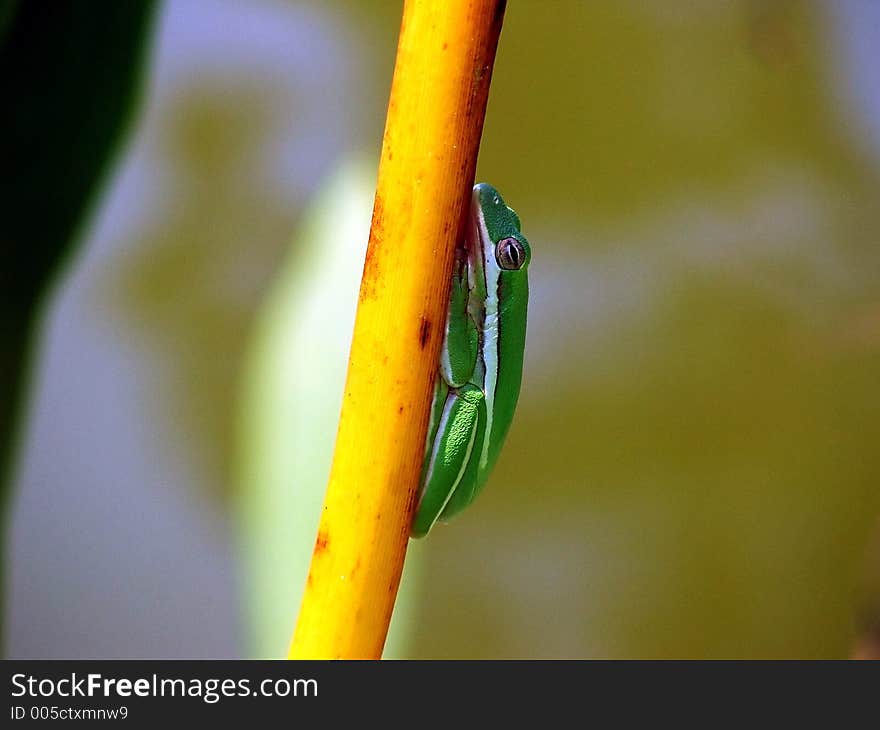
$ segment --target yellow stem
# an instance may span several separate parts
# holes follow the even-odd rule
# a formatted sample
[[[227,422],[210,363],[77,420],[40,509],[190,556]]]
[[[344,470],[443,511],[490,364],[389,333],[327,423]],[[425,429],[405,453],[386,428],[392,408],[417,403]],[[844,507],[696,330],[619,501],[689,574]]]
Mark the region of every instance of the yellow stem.
[[[290,658],[380,658],[401,575],[424,448],[428,413],[443,333],[455,244],[461,237],[469,204],[493,63],[504,10],[505,0],[405,0],[387,117],[370,236],[365,262],[335,453],[307,584],[289,654]]]

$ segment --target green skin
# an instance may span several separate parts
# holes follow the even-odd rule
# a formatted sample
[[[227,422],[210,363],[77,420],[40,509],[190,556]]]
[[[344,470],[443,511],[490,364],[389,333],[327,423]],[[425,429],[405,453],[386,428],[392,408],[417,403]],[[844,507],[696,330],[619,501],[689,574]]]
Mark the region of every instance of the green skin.
[[[520,220],[492,186],[482,183],[474,186],[466,239],[457,253],[452,279],[449,309],[430,419],[418,501],[410,535],[424,537],[438,520],[447,520],[469,505],[481,490],[498,457],[512,419],[519,394],[522,373],[528,297],[527,271],[530,258],[530,246],[520,231]]]

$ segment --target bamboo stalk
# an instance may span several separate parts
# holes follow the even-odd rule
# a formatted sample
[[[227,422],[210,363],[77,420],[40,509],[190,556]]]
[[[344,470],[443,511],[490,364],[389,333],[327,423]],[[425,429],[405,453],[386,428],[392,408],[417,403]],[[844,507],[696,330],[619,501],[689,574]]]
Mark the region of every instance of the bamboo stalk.
[[[506,0],[405,0],[380,164],[371,229],[361,287],[335,454],[304,596],[290,649],[289,658],[380,658],[403,566],[424,449],[429,405],[443,334],[454,249],[464,230],[496,48]]]

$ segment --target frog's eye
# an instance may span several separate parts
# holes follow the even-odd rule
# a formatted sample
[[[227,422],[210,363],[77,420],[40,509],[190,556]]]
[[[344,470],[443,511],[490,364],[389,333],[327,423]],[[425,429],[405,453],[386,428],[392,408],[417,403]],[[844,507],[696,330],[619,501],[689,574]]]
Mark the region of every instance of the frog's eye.
[[[509,270],[517,270],[521,268],[526,264],[527,256],[523,243],[513,237],[508,237],[500,240],[496,245],[495,251],[498,264],[502,269]]]

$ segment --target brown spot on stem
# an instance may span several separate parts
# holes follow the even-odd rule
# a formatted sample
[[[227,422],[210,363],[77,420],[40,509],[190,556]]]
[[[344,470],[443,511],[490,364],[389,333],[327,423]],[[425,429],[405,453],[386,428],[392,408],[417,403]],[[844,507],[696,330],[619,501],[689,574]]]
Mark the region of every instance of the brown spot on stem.
[[[318,533],[316,541],[314,550],[314,554],[317,555],[327,550],[329,541],[329,537],[326,532],[322,531]]]
[[[410,490],[408,494],[407,503],[407,512],[413,512],[415,507],[417,496],[418,490]]]
[[[432,327],[432,321],[422,316],[419,334],[420,349],[425,349],[429,341]]]

